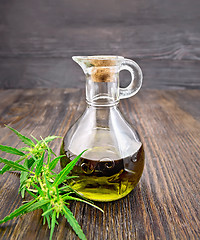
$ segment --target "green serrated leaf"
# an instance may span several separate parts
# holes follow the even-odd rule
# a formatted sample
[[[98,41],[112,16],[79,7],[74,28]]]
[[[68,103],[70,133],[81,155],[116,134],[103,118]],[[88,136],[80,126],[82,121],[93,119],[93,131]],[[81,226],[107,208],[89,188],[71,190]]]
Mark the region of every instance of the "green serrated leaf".
[[[47,193],[48,199],[51,199],[50,192],[48,188]]]
[[[47,220],[48,226],[50,230],[51,224],[50,219],[50,215],[53,216],[49,213],[51,212],[47,213],[44,217],[43,225],[45,223],[45,219]],[[45,206],[41,207],[43,211],[44,212],[45,212],[49,209],[51,209],[51,204],[46,204],[48,205],[43,205]]]
[[[48,142],[44,142],[46,141],[41,137],[43,143],[45,144],[48,151],[47,164],[51,163],[50,162],[51,156],[51,152],[52,152],[47,143]]]
[[[50,219],[49,215],[44,216],[46,217],[49,229],[50,229],[51,225]]]
[[[21,188],[19,188],[19,192],[21,193],[21,197],[24,198],[25,196],[25,187],[24,186]]]
[[[48,181],[46,177],[46,174],[44,173],[43,172],[45,181],[47,187],[49,188],[47,189],[51,189],[52,186],[51,185]]]
[[[63,190],[68,189],[66,190],[70,189],[70,191],[75,192],[70,186],[65,183],[62,184],[65,186],[61,186],[59,189],[59,190]],[[75,176],[70,176],[73,178]],[[77,177],[78,177],[78,176],[77,175]]]
[[[0,174],[6,173],[5,172],[10,170],[12,168],[10,166],[6,165],[0,170]],[[26,155],[25,155],[16,161],[15,162],[15,163],[19,163],[20,162],[26,158]]]
[[[43,140],[47,143],[54,140],[54,139],[61,138],[63,137],[57,136],[49,136],[47,137]]]
[[[104,212],[102,209],[90,202],[82,199],[70,196],[67,196],[62,199],[65,201],[70,201],[70,200],[83,202],[87,204],[92,206],[93,207],[94,207],[102,212]]]
[[[57,200],[59,203],[60,197],[58,187],[57,185],[56,188]]]
[[[44,215],[43,217],[43,225],[45,225],[46,221],[46,217]]]
[[[37,162],[35,161],[32,166],[31,169],[31,171],[33,171],[35,166],[36,166]]]
[[[35,161],[33,158],[29,158],[27,161],[28,162],[28,166],[27,166],[29,170],[31,168]]]
[[[35,175],[37,176],[41,173],[44,161],[44,153],[43,153],[41,158],[38,160],[37,165],[35,171]]]
[[[10,146],[8,146],[0,145],[0,150],[5,152],[8,153],[16,155],[24,156],[25,154],[19,150]]]
[[[37,142],[35,143],[39,143],[39,140],[32,135],[30,136]]]
[[[35,198],[33,201],[32,199],[32,201],[25,204],[21,206],[9,215],[4,218],[5,219],[0,220],[0,224],[1,224],[10,220],[13,219],[13,218],[18,216],[26,212],[27,208],[28,208],[36,202]]]
[[[50,240],[52,240],[54,230],[56,222],[56,211],[54,211],[52,216],[51,225],[50,236]]]
[[[48,214],[48,215],[56,208],[54,207],[49,209],[44,212],[43,212],[42,216],[44,216]]]
[[[79,224],[75,218],[70,210],[64,205],[63,206],[63,213],[65,217],[75,232],[81,240],[87,240],[85,235],[82,230]]]
[[[53,186],[57,186],[63,182],[66,178],[69,173],[73,168],[77,162],[79,160],[81,156],[86,150],[84,151],[76,157],[76,158],[66,165],[66,167],[59,173],[55,179],[54,184],[53,182]]]
[[[35,187],[38,192],[41,196],[44,196],[44,193],[40,187],[33,183],[32,182],[32,186]]]
[[[55,156],[57,156],[56,153],[55,154],[51,148],[50,149],[51,153]]]
[[[25,182],[28,178],[28,173],[23,171],[22,173],[21,171],[20,180],[20,185],[19,192],[21,192],[21,195],[23,199],[25,195]]]
[[[7,165],[6,165],[0,170],[0,174],[4,174],[5,172],[9,171],[11,167],[10,167]]]
[[[0,158],[0,162],[2,162],[10,167],[11,167],[16,170],[19,171],[31,172],[28,170],[28,169],[17,163],[6,159]]]
[[[79,176],[66,176],[65,180],[74,179],[75,178],[79,178]]]
[[[63,189],[63,192],[66,192],[68,194],[66,196],[72,193],[79,197],[79,198],[91,203],[92,204],[94,203],[89,199],[85,198],[84,196],[79,194],[78,192],[73,189],[68,185],[64,186],[67,188]],[[65,195],[61,195],[64,197],[65,197]]]
[[[29,196],[30,195],[34,198],[36,199],[37,197],[35,194],[30,191],[25,187],[25,192],[26,190],[28,194],[29,192]]]
[[[32,148],[26,147],[21,147],[23,148],[20,148],[17,150],[29,152],[33,149]]]
[[[19,137],[21,141],[25,143],[26,145],[34,147],[35,145],[32,140],[23,135],[16,130],[11,127],[7,125],[5,126],[7,127],[12,131]]]
[[[23,197],[24,199],[25,193],[25,184],[24,184],[28,178],[29,174],[28,172],[22,171],[20,177],[20,185],[19,192],[21,192],[22,199]],[[28,169],[28,159],[25,159],[23,166]]]
[[[38,209],[47,204],[51,201],[49,200],[41,200],[39,201],[38,201],[33,204],[27,208],[25,212],[27,213],[35,210]]]
[[[60,159],[61,158],[65,156],[66,155],[61,155],[57,157],[52,160],[49,165],[49,169],[50,171],[54,169],[55,168],[57,164]]]
[[[38,163],[41,159],[41,155],[38,157],[37,157],[33,154],[31,152],[30,156],[31,155],[34,161],[34,162],[31,169],[32,169],[36,166],[35,165],[39,164]],[[34,154],[40,153],[44,154],[46,152],[43,150],[39,150]]]
[[[49,164],[51,159],[51,151],[49,147],[48,146],[48,151],[47,164]]]

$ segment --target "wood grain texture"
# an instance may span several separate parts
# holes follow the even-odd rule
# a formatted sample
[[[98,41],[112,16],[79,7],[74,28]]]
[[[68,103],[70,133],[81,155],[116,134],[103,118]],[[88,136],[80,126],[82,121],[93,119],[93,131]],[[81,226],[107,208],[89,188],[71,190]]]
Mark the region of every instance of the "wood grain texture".
[[[126,197],[118,201],[107,203],[96,203],[104,210],[104,214],[82,203],[71,203],[70,208],[85,232],[88,240],[117,239],[121,240],[146,239],[200,239],[199,227],[200,223],[199,198],[200,177],[199,173],[200,141],[200,111],[199,107],[200,97],[200,90],[141,90],[135,97],[120,102],[120,109],[129,122],[135,126],[144,144],[146,162],[143,175],[137,187]],[[63,135],[82,112],[85,108],[84,95],[83,91],[78,89],[31,89],[29,90],[0,90],[1,107],[0,112],[0,144],[5,144],[13,146],[20,146],[17,139],[9,130],[4,127],[5,123],[17,129],[26,135],[32,134],[36,137],[52,134]],[[46,225],[42,226],[41,211],[37,211],[16,219],[0,226],[0,239],[47,240],[49,236],[49,231]],[[0,218],[4,217],[20,205],[23,201],[16,191],[19,185],[18,175],[7,173],[0,177]],[[56,229],[54,239],[68,239],[73,240],[78,239],[64,218],[59,218],[59,225]],[[60,141],[55,141],[51,147],[59,154]],[[1,153],[1,157],[8,156]]]
[[[87,54],[96,51],[100,53],[110,51],[127,50],[129,57],[133,55],[136,57],[158,57],[174,59],[186,59],[199,60],[200,48],[199,49],[200,38],[199,23],[200,15],[199,11],[200,7],[199,1],[195,0],[178,0],[175,5],[173,0],[162,2],[158,0],[150,1],[146,0],[138,1],[128,1],[124,2],[117,0],[94,2],[90,0],[83,1],[79,0],[75,2],[62,0],[58,4],[53,1],[31,1],[21,0],[19,4],[17,1],[6,0],[8,1],[1,1],[0,9],[1,21],[1,38],[0,45],[1,47],[0,56],[5,57],[31,56],[38,57],[66,57],[75,52]]]
[[[146,63],[141,65],[144,73],[148,72],[147,79],[149,84],[143,87],[158,88],[199,88],[200,84],[199,74],[200,58],[200,30],[199,26],[200,16],[200,2],[196,0],[177,0],[175,5],[173,0],[166,1],[152,0],[123,1],[117,0],[95,2],[91,0],[84,0],[71,1],[60,0],[58,5],[55,1],[23,0],[19,1],[3,0],[0,5],[0,88],[17,88],[50,87],[71,87],[80,86],[80,75],[75,73],[77,69],[70,59],[74,55],[85,55],[106,54],[119,55]],[[161,76],[158,83],[157,75]],[[69,80],[65,81],[66,74]]]
[[[58,88],[56,87],[64,88],[68,87],[79,88],[85,88],[85,76],[81,68],[70,58],[55,59],[53,58],[46,58],[22,59],[14,58],[4,60],[0,59],[0,73],[1,71],[0,80],[1,78],[0,88],[9,89],[13,88],[17,89],[19,88],[23,89],[30,88],[40,88],[44,87],[49,88]],[[143,88],[160,89],[188,89],[186,88],[195,89],[200,88],[200,66],[197,61],[181,60],[183,61],[175,60],[174,61],[168,60],[152,60],[148,59],[146,60],[134,59],[140,66],[143,72],[144,77],[143,84]],[[120,74],[120,84],[124,87],[129,83],[131,78],[128,71],[122,71]]]

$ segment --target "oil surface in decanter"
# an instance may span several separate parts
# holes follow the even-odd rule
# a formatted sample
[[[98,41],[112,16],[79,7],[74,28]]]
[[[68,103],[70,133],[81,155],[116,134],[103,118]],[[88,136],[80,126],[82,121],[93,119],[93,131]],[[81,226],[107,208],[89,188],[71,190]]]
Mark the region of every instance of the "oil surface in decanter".
[[[72,171],[71,175],[79,177],[71,179],[67,182],[73,189],[86,198],[96,201],[111,201],[119,199],[125,196],[133,190],[139,181],[143,171],[144,165],[144,153],[143,146],[141,142],[134,141],[129,143],[128,151],[126,156],[120,157],[119,151],[112,145],[100,146],[89,149],[85,157],[81,157]],[[79,152],[75,152],[75,149],[66,149],[63,141],[61,149],[61,154],[66,155],[61,160],[61,168],[63,168],[79,154]],[[106,139],[106,135],[104,131],[104,136]]]

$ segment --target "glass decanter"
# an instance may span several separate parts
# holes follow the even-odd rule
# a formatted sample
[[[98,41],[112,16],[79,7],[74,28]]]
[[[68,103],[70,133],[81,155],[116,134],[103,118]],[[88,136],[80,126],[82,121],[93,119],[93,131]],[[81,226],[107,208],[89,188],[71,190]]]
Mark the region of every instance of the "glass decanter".
[[[61,159],[61,168],[63,168],[72,160],[83,151],[87,149],[78,161],[71,174],[79,177],[68,180],[68,183],[73,189],[86,198],[96,201],[111,201],[119,199],[125,196],[132,191],[139,181],[143,171],[144,165],[144,153],[143,146],[137,133],[124,118],[118,108],[119,100],[133,96],[139,91],[142,83],[142,72],[140,68],[134,61],[118,56],[74,56],[73,60],[79,64],[83,70],[86,76],[86,98],[87,106],[85,111],[79,119],[73,124],[64,137],[60,152],[66,156]],[[131,74],[131,83],[125,88],[119,88],[119,72],[122,70],[128,70]]]

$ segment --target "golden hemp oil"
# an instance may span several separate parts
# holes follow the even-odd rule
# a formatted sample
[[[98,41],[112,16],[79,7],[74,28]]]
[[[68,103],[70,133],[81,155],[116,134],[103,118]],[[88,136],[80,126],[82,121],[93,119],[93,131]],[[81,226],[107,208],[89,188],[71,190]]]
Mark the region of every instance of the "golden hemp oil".
[[[98,151],[95,151],[95,157],[91,158],[80,158],[76,165],[72,170],[71,175],[79,177],[72,179],[68,180],[68,183],[73,189],[86,198],[96,201],[104,202],[117,200],[125,196],[131,192],[135,187],[139,181],[143,171],[144,165],[144,152],[142,144],[140,144],[137,150],[132,154],[126,157],[110,161],[110,158],[101,158],[101,153],[109,152],[109,149],[98,149]],[[61,159],[61,168],[63,168],[79,154],[77,153],[73,153],[69,150],[65,149],[64,142],[61,147],[61,154],[66,156]]]

